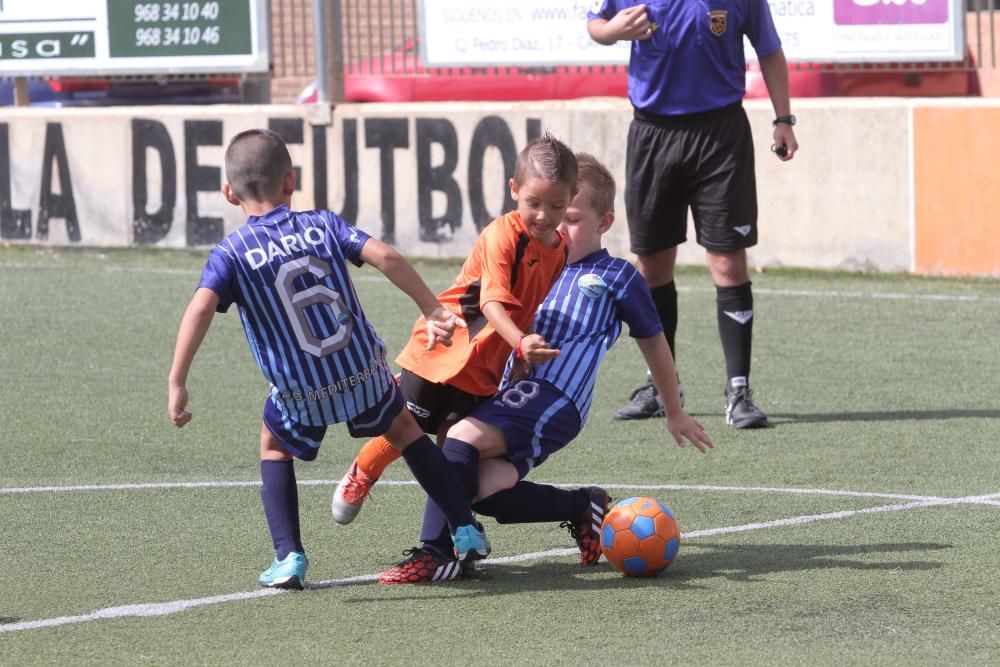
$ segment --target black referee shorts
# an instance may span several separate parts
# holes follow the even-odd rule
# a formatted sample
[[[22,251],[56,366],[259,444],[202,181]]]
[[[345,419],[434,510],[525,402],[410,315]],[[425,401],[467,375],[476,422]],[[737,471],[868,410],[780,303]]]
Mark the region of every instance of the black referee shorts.
[[[719,109],[701,113],[666,117],[637,111],[629,129],[627,143],[625,201],[632,252],[639,255],[651,254],[679,245],[686,240],[688,206],[692,210],[698,244],[710,250],[732,251],[754,246],[757,241],[757,205],[753,146],[750,125],[742,105],[738,103]]]

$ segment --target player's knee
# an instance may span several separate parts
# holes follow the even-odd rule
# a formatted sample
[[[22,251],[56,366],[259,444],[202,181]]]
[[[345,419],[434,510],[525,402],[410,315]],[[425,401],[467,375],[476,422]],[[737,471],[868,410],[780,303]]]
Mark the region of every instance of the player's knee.
[[[676,247],[668,250],[650,255],[638,255],[638,267],[641,274],[651,288],[667,284],[674,280],[674,275],[676,256]]]
[[[446,438],[453,438],[467,442],[471,442],[475,440],[479,433],[479,429],[475,428],[473,424],[467,420],[464,419],[442,428],[445,433]]]
[[[293,455],[287,450],[270,430],[265,427],[261,430],[260,455],[261,460],[265,460],[280,461],[293,459]]]
[[[503,431],[494,425],[470,418],[459,421],[448,430],[448,438],[459,440],[469,444],[479,451],[480,455],[485,458],[501,456],[507,452],[506,441]]]
[[[715,284],[720,287],[731,287],[745,284],[749,279],[746,254],[745,249],[731,252],[711,251],[707,252],[709,269]]]

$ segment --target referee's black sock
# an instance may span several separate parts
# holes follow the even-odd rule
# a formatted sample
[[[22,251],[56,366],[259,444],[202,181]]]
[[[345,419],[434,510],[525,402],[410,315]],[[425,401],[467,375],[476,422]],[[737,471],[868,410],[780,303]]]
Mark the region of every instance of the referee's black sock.
[[[750,378],[753,317],[753,298],[751,288],[752,283],[749,281],[741,285],[733,287],[716,287],[717,295],[717,310],[718,326],[727,368],[727,381],[735,377]]]
[[[675,282],[672,281],[663,285],[650,288],[650,292],[664,331],[672,355],[676,363],[676,350],[675,343],[678,324],[678,295]]]

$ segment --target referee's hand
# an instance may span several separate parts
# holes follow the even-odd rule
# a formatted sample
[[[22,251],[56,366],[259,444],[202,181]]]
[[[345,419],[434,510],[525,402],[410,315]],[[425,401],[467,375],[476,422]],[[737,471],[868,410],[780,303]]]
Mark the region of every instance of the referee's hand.
[[[775,127],[773,132],[774,146],[772,150],[781,161],[788,161],[792,159],[799,147],[792,126],[785,123],[778,123]]]
[[[607,24],[608,33],[617,40],[645,40],[651,37],[655,28],[649,19],[646,9],[646,4],[641,4],[621,10]]]

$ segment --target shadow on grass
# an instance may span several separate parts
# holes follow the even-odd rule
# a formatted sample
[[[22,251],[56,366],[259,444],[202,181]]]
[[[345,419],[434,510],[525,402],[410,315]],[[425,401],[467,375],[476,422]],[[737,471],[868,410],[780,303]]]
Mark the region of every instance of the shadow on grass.
[[[950,544],[930,543],[893,543],[858,545],[755,544],[751,545],[717,544],[700,541],[682,546],[680,559],[659,576],[647,578],[620,577],[603,561],[595,568],[583,568],[571,559],[543,560],[522,564],[483,564],[460,581],[419,585],[420,593],[408,594],[406,586],[399,586],[402,595],[392,597],[392,601],[421,599],[452,598],[465,588],[470,595],[509,594],[543,590],[592,591],[644,587],[661,587],[678,590],[707,588],[701,581],[720,577],[732,581],[750,583],[764,580],[768,574],[824,570],[888,571],[897,572],[937,570],[943,567],[943,563],[925,560],[898,560],[890,555],[937,551],[952,548]],[[348,598],[345,602],[370,602],[371,597]],[[426,593],[429,588],[445,588],[440,596]]]
[[[995,419],[1000,418],[1000,410],[990,410],[986,409],[972,410],[954,409],[950,410],[928,410],[924,411],[910,410],[858,412],[808,413],[769,413],[769,419],[773,426],[787,423],[863,422],[868,421],[932,421],[958,419]]]
[[[685,582],[708,578],[721,577],[734,581],[752,582],[773,573],[812,570],[843,569],[871,571],[924,571],[942,568],[942,563],[925,560],[898,560],[886,557],[875,562],[871,557],[880,554],[898,554],[912,552],[928,552],[952,548],[952,545],[936,543],[890,543],[859,545],[800,545],[792,544],[758,545],[716,544],[699,541],[692,544],[685,544],[685,549],[696,552],[687,559],[678,561],[676,571],[669,573],[678,581]],[[856,556],[866,556],[865,560],[857,560]]]

